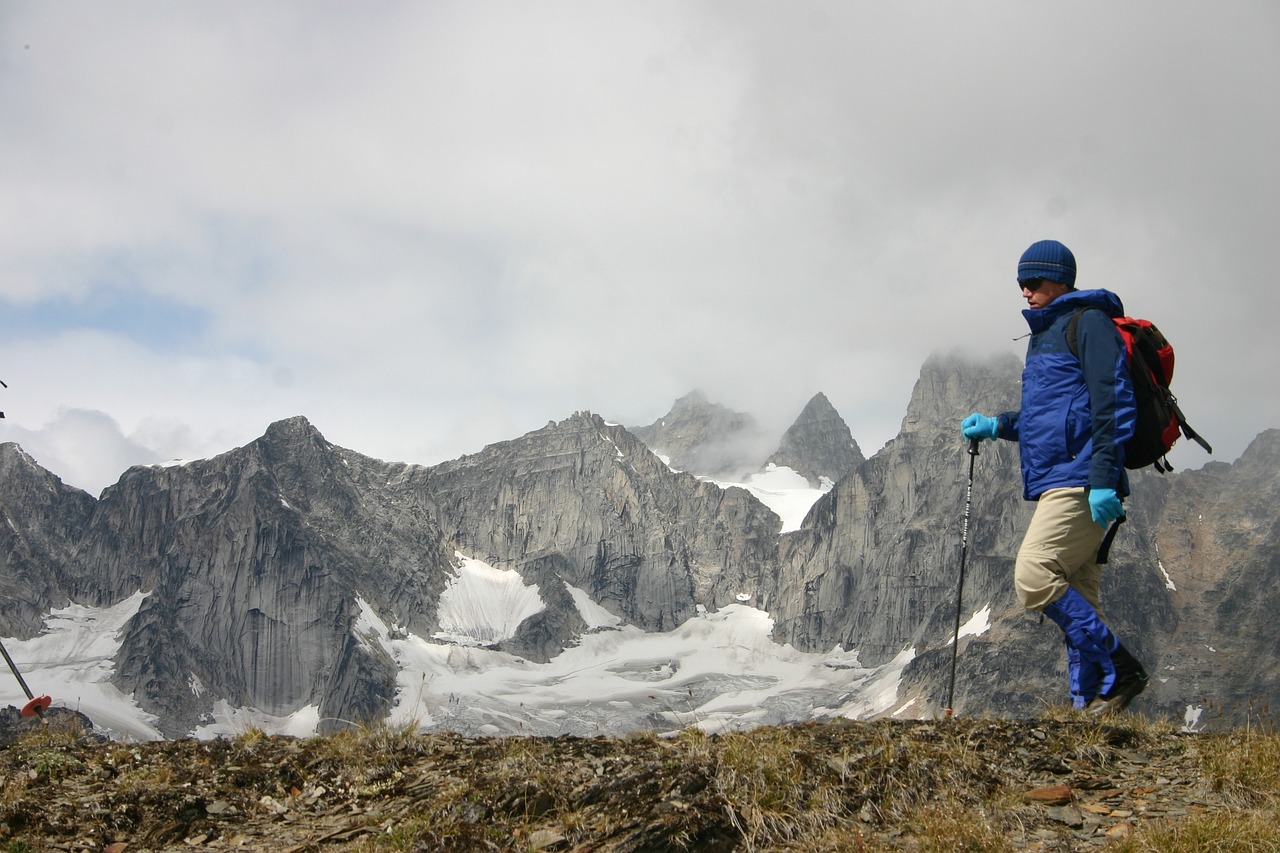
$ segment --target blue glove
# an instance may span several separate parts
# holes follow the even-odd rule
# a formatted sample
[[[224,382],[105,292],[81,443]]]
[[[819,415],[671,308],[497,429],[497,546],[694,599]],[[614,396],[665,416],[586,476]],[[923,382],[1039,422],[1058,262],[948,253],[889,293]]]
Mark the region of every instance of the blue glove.
[[[1105,529],[1115,520],[1125,515],[1122,503],[1114,489],[1092,487],[1089,492],[1088,499],[1091,513],[1093,520]]]
[[[984,416],[978,413],[973,413],[962,421],[961,426],[963,436],[967,439],[997,439],[999,422],[997,418]]]

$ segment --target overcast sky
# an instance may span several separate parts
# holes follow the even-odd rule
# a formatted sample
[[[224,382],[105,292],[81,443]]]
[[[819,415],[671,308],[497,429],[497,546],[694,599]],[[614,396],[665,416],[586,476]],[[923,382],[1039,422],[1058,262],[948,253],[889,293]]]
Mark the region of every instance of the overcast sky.
[[[1056,237],[1076,252],[1080,286],[1114,289],[1132,314],[1154,318],[1178,349],[1175,389],[1191,421],[1229,462],[1263,429],[1280,426],[1277,242],[1280,207],[1280,5],[1273,2],[616,2],[0,2],[0,380],[0,440],[17,442],[65,481],[96,494],[132,464],[209,457],[254,440],[276,419],[305,414],[331,442],[383,459],[433,464],[587,410],[628,425],[650,424],[693,388],[781,432],[816,391],[829,396],[869,456],[895,435],[922,363],[933,351],[1024,352],[1015,262],[1031,241]],[[1176,458],[1197,467],[1209,458],[1195,447]]]

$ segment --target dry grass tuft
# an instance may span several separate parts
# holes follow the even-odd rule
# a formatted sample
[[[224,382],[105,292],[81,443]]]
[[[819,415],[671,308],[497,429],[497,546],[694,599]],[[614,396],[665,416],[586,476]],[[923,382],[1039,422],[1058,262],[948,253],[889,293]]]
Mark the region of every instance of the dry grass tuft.
[[[1205,778],[1215,791],[1222,791],[1244,806],[1275,804],[1280,800],[1280,734],[1245,730],[1201,740],[1198,754]]]
[[[1176,822],[1161,822],[1142,830],[1130,838],[1114,844],[1107,849],[1112,853],[1253,853],[1272,853],[1280,848],[1280,838],[1277,834],[1277,824],[1280,814],[1274,811],[1241,811],[1195,816]]]

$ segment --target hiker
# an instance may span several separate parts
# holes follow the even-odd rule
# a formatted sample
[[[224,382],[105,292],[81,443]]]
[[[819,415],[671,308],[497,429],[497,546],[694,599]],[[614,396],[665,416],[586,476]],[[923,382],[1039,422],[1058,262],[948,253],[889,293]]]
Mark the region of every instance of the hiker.
[[[1124,316],[1120,298],[1107,290],[1075,290],[1076,262],[1071,250],[1056,240],[1042,240],[1031,245],[1020,258],[1017,277],[1031,333],[1022,380],[1021,409],[990,417],[975,412],[961,422],[962,433],[966,439],[1004,439],[1018,442],[1025,498],[1037,504],[1016,558],[1014,581],[1022,606],[1048,616],[1065,632],[1072,707],[1096,715],[1124,709],[1146,686],[1147,673],[1103,621],[1100,611],[1100,568],[1096,557],[1108,525],[1124,516],[1123,499],[1130,492],[1122,445],[1133,433],[1136,416],[1124,345],[1110,317]],[[1076,355],[1068,346],[1065,330],[1076,314]],[[1088,306],[1101,311],[1077,311]]]

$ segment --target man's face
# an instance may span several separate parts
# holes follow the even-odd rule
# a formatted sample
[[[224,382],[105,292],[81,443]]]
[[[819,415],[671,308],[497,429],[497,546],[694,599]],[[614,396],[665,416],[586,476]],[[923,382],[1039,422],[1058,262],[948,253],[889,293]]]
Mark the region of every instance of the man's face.
[[[1031,309],[1041,309],[1047,306],[1058,297],[1072,290],[1069,286],[1058,282],[1046,279],[1033,279],[1019,282],[1022,294]]]

